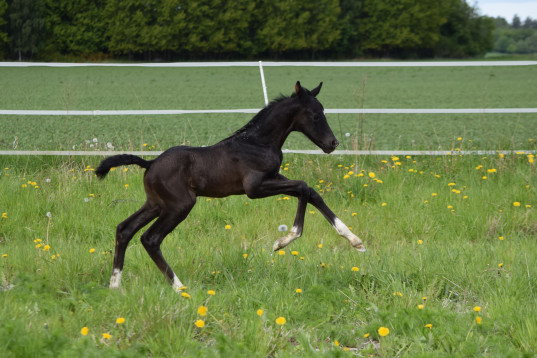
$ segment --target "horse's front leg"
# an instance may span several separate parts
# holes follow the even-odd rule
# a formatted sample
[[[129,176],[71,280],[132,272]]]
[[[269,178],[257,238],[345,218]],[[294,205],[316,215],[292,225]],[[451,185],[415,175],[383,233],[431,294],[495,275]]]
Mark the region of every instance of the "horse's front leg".
[[[353,234],[350,230],[329,208],[321,197],[316,191],[309,187],[310,191],[308,196],[310,204],[314,205],[323,215],[335,229],[339,235],[345,237],[353,247],[357,250],[361,252],[365,252],[366,250],[364,245],[361,239],[357,235]]]
[[[310,189],[305,182],[301,181],[292,180],[280,175],[275,178],[256,183],[255,181],[250,181],[250,185],[246,185],[246,192],[248,196],[253,199],[260,198],[282,194],[293,196],[298,198],[298,204],[293,227],[289,230],[288,234],[276,240],[273,246],[274,251],[280,250],[302,235],[306,207],[309,200]]]

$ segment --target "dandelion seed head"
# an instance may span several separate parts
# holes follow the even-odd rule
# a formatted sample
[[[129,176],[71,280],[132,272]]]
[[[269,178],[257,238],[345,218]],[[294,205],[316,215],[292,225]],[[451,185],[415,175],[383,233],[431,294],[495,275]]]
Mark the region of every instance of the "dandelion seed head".
[[[278,231],[282,232],[286,232],[288,229],[288,227],[284,224],[280,225],[279,224]]]

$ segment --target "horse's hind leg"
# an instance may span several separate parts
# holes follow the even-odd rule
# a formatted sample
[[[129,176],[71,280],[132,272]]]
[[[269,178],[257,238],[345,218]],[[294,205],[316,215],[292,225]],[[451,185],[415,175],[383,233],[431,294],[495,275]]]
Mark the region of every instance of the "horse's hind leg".
[[[135,234],[157,216],[159,212],[159,208],[155,206],[151,206],[147,201],[139,210],[118,225],[116,231],[116,241],[112,274],[110,281],[110,288],[119,288],[121,283],[121,279],[126,249],[130,241]]]
[[[160,247],[161,244],[166,235],[172,231],[177,225],[187,217],[195,202],[195,197],[192,202],[184,203],[179,207],[173,210],[169,210],[162,213],[159,217],[141,237],[141,242],[149,255],[173,287],[175,291],[179,291],[183,285],[166,261],[163,256]]]

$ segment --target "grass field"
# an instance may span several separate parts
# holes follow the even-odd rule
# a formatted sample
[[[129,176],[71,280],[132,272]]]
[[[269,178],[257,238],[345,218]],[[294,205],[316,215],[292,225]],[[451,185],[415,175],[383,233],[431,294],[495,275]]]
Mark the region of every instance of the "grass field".
[[[186,297],[174,293],[135,237],[127,251],[122,291],[108,290],[116,225],[143,204],[142,170],[133,167],[116,169],[103,181],[97,181],[93,173],[101,158],[22,157],[0,156],[0,357],[169,357],[408,356],[454,356],[531,357],[537,353],[537,242],[537,172],[534,154],[519,153],[510,155],[419,157],[369,157],[285,155],[281,172],[292,179],[302,179],[319,192],[334,212],[364,240],[368,252],[358,254],[311,206],[307,209],[304,234],[281,253],[270,252],[280,225],[292,225],[297,199],[281,196],[252,201],[243,195],[221,199],[201,198],[190,215],[163,243],[163,253],[186,287]],[[19,72],[0,68],[0,109],[62,109],[66,93],[70,109],[256,108],[263,104],[256,70],[233,69],[227,74],[216,69],[210,76],[197,70],[163,72],[141,69],[25,69]],[[320,96],[325,108],[383,108],[534,107],[535,67],[522,68],[412,69],[363,69],[352,75],[330,69],[266,68],[270,96],[288,92],[297,78],[311,88],[320,80],[326,81]],[[250,118],[216,116],[206,119],[183,117],[150,117],[76,118],[2,117],[0,149],[10,149],[15,135],[20,149],[55,149],[75,146],[101,147],[110,140],[119,148],[163,149],[174,143],[206,144],[225,137]],[[376,148],[472,148],[488,149],[535,148],[535,116],[411,117],[364,116],[350,118],[329,118],[336,133],[350,131],[356,139],[361,119],[366,134],[375,128]],[[303,148],[300,136],[292,138],[288,148]],[[420,138],[413,147],[410,138]]]
[[[92,110],[145,109],[211,109],[262,108],[263,100],[258,68],[253,67],[225,68],[0,68],[0,109]],[[522,67],[358,68],[265,67],[269,98],[292,93],[295,80],[300,80],[305,87],[313,88],[322,80],[325,84],[319,97],[325,108],[514,108],[535,107],[537,66]],[[144,142],[160,151],[177,144],[207,145],[226,137],[249,120],[253,115],[222,114],[202,115],[79,117],[48,117],[0,116],[3,129],[0,133],[0,149],[45,150],[88,149],[94,137],[103,145],[109,142],[118,150],[142,150]],[[456,137],[462,136],[473,141],[467,149],[526,149],[533,132],[528,130],[537,124],[535,114],[495,114],[479,115],[435,114],[431,115],[385,114],[351,115],[334,114],[327,116],[344,148],[452,150]],[[302,135],[292,135],[286,144],[287,149],[310,149],[314,146]]]

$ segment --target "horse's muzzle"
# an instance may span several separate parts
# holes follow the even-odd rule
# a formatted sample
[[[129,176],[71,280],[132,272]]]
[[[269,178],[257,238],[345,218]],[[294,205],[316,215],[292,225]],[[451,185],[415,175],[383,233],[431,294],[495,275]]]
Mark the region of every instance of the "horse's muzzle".
[[[339,145],[339,141],[336,139],[335,139],[331,141],[329,145],[328,145],[324,148],[323,149],[324,152],[328,154],[329,153],[333,152],[337,147]]]

